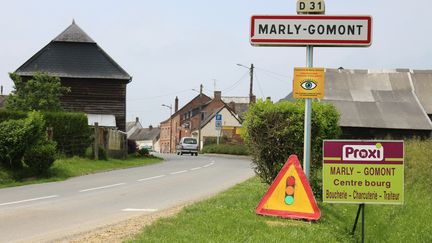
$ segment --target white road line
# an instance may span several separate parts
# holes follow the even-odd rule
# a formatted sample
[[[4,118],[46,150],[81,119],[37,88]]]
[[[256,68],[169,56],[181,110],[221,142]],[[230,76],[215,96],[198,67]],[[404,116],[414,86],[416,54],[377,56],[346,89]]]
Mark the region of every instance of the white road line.
[[[124,208],[126,209],[122,209],[121,211],[126,212],[155,212],[159,210],[157,209],[145,209],[129,208]]]
[[[84,192],[96,190],[109,188],[118,186],[126,184],[127,183],[119,183],[115,184],[104,186],[92,188],[81,190],[78,192]]]
[[[211,166],[213,164],[209,163],[211,164],[207,164],[203,166],[201,166],[205,168]]]
[[[192,171],[200,169],[202,169],[202,167],[197,167],[189,169]]]
[[[47,196],[43,197],[35,198],[23,200],[10,202],[5,203],[1,203],[0,206],[4,206],[9,205],[22,203],[27,202],[35,201],[39,200],[48,199],[52,198],[59,197],[59,195],[50,195],[52,196]]]
[[[187,170],[181,170],[183,171],[172,172],[169,174],[173,175],[187,172]]]
[[[141,181],[139,182],[144,181],[145,181],[164,177],[167,175],[157,175],[159,176],[155,176],[141,179],[140,179],[136,181]]]

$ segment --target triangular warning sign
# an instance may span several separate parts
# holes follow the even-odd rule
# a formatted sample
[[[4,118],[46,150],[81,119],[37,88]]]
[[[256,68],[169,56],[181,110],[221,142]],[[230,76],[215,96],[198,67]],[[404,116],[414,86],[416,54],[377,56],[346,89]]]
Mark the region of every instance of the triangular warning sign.
[[[291,155],[273,182],[268,190],[259,203],[256,209],[257,214],[272,216],[279,216],[285,218],[289,218],[313,220],[318,220],[320,217],[320,212],[313,194],[307,179],[301,167],[298,159],[296,155]]]

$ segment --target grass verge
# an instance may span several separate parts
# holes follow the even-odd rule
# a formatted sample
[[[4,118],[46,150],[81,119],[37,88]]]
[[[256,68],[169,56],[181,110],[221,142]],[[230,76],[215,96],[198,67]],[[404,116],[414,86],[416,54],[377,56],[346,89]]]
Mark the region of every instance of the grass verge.
[[[25,169],[19,172],[14,172],[6,171],[0,168],[0,188],[48,182],[65,180],[68,178],[99,172],[145,165],[156,163],[161,161],[162,159],[157,157],[139,158],[132,156],[125,160],[114,159],[102,160],[97,161],[84,158],[76,157],[56,160],[46,175],[36,177],[32,175],[31,171]]]
[[[322,216],[320,220],[314,223],[310,223],[302,221],[259,216],[255,214],[255,207],[269,186],[262,183],[255,177],[226,191],[211,199],[198,203],[186,208],[174,217],[159,220],[144,229],[134,240],[138,242],[358,242],[360,238],[360,227],[354,236],[350,235],[357,209],[357,204],[329,204],[319,203]],[[405,202],[404,206],[390,205],[366,205],[365,218],[365,227],[366,241],[371,242],[432,242],[432,225],[429,221],[432,217],[432,190],[430,186],[432,182],[432,168],[428,165],[432,154],[432,141],[420,141],[414,140],[405,142],[406,149],[405,164]]]

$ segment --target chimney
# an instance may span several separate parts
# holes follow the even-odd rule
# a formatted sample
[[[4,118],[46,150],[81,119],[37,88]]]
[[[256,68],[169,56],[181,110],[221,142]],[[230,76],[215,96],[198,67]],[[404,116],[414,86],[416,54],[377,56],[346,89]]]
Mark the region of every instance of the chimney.
[[[151,125],[149,125],[149,130],[152,130],[153,128],[153,126]]]
[[[200,96],[202,96],[203,92],[203,85],[201,83],[200,88]]]
[[[175,114],[178,110],[178,103],[179,101],[177,96],[176,95],[175,102],[175,108],[174,112]]]
[[[221,91],[214,91],[214,100],[221,100]]]
[[[235,106],[235,102],[233,101],[231,101],[228,105],[235,113],[236,111]]]
[[[140,122],[139,121],[139,117],[136,117],[136,123]]]
[[[0,95],[3,95],[3,85],[1,85],[1,88]]]
[[[256,97],[257,96],[254,95],[250,96],[250,101],[249,99],[250,104],[256,103]]]

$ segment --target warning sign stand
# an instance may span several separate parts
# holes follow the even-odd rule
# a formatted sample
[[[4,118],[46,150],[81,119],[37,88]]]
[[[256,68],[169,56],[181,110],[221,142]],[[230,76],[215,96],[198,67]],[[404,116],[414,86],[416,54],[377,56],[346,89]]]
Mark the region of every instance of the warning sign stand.
[[[271,216],[277,216],[287,218],[313,220],[318,220],[320,217],[320,211],[318,207],[312,191],[307,179],[302,169],[299,161],[296,155],[291,155],[259,203],[256,209],[256,214]]]

